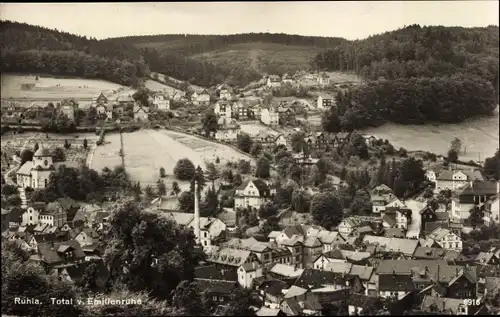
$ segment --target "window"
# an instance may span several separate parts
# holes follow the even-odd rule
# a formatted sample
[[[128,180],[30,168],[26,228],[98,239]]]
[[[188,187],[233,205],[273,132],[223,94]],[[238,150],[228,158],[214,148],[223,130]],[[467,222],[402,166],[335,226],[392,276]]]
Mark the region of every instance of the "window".
[[[213,300],[216,301],[217,301],[217,296],[213,296]]]
[[[207,241],[203,241],[203,243],[206,247],[207,245]]]
[[[295,253],[299,253],[300,251],[300,247],[296,247],[295,249]]]
[[[297,255],[295,258],[295,259],[297,262],[300,261],[300,255]]]
[[[48,161],[46,160],[44,160],[44,165],[47,166],[48,165]]]
[[[47,187],[47,179],[45,179],[44,182],[45,187]]]
[[[207,237],[207,234],[209,233],[205,232],[204,233],[204,237]]]

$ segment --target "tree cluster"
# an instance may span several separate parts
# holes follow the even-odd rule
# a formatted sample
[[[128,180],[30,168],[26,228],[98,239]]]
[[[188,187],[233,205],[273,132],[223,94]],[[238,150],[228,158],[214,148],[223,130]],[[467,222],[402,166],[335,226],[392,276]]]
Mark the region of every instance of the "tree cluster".
[[[381,124],[386,120],[401,123],[422,123],[430,121],[449,122],[459,122],[474,115],[490,114],[498,102],[498,59],[499,27],[473,28],[422,27],[413,25],[396,31],[373,36],[361,41],[347,42],[317,55],[313,64],[322,69],[356,72],[369,81],[336,99],[342,129],[351,130],[365,126]]]

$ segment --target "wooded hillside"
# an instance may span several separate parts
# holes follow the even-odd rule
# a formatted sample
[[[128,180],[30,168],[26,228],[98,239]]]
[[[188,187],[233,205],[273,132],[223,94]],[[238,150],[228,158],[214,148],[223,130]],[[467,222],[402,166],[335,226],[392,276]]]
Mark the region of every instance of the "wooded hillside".
[[[421,123],[429,121],[450,122],[458,122],[475,115],[487,114],[494,110],[498,102],[499,40],[499,28],[495,26],[484,28],[468,28],[434,26],[424,27],[413,25],[402,29],[373,36],[363,40],[344,43],[318,54],[313,63],[319,69],[356,72],[369,81],[346,94],[337,97],[342,100],[338,115],[343,123],[342,128],[377,124],[388,120],[403,123]],[[372,119],[367,119],[368,113]]]
[[[7,21],[0,21],[0,49],[1,53],[0,68],[1,72],[44,73],[58,75],[103,79],[125,85],[136,86],[141,78],[149,74],[149,70],[142,58],[140,50],[125,43],[118,44],[100,41],[63,32],[26,24]]]

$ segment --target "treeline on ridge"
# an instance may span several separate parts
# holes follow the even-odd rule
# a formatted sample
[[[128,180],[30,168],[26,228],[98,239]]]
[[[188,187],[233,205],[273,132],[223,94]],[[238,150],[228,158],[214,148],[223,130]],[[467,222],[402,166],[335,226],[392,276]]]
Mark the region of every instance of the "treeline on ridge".
[[[139,47],[145,47],[152,43],[156,44],[160,43],[164,44],[165,50],[178,53],[189,56],[208,52],[224,48],[229,45],[236,44],[261,42],[295,46],[306,46],[324,48],[328,48],[348,41],[342,38],[292,35],[281,33],[248,33],[246,34],[220,35],[189,35],[179,34],[165,35],[133,36],[107,39],[103,42],[120,43],[125,43],[128,45],[135,45]]]
[[[45,73],[57,75],[104,79],[124,85],[137,86],[141,79],[149,74],[149,69],[142,59],[140,50],[131,45],[104,42],[46,28],[8,21],[0,21],[0,48],[1,52],[0,67],[1,72],[40,73]]]
[[[337,111],[336,115],[326,114],[334,122],[343,122],[342,128],[347,129],[351,126],[359,127],[380,124],[387,120],[402,123],[423,123],[427,121],[450,122],[458,122],[472,116],[492,113],[498,103],[499,37],[499,29],[495,26],[484,28],[471,28],[423,27],[413,25],[402,29],[370,37],[366,39],[342,44],[317,55],[313,62],[315,68],[333,71],[349,71],[357,73],[368,81],[339,97],[346,99]]]

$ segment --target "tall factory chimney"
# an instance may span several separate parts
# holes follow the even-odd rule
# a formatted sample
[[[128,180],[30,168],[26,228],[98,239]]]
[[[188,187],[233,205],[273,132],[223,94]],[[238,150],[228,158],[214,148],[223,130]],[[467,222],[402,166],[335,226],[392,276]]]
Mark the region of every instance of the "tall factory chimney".
[[[197,243],[201,243],[200,241],[201,237],[200,230],[200,213],[199,208],[198,187],[198,182],[197,178],[195,178],[194,183],[194,231],[196,238]]]

